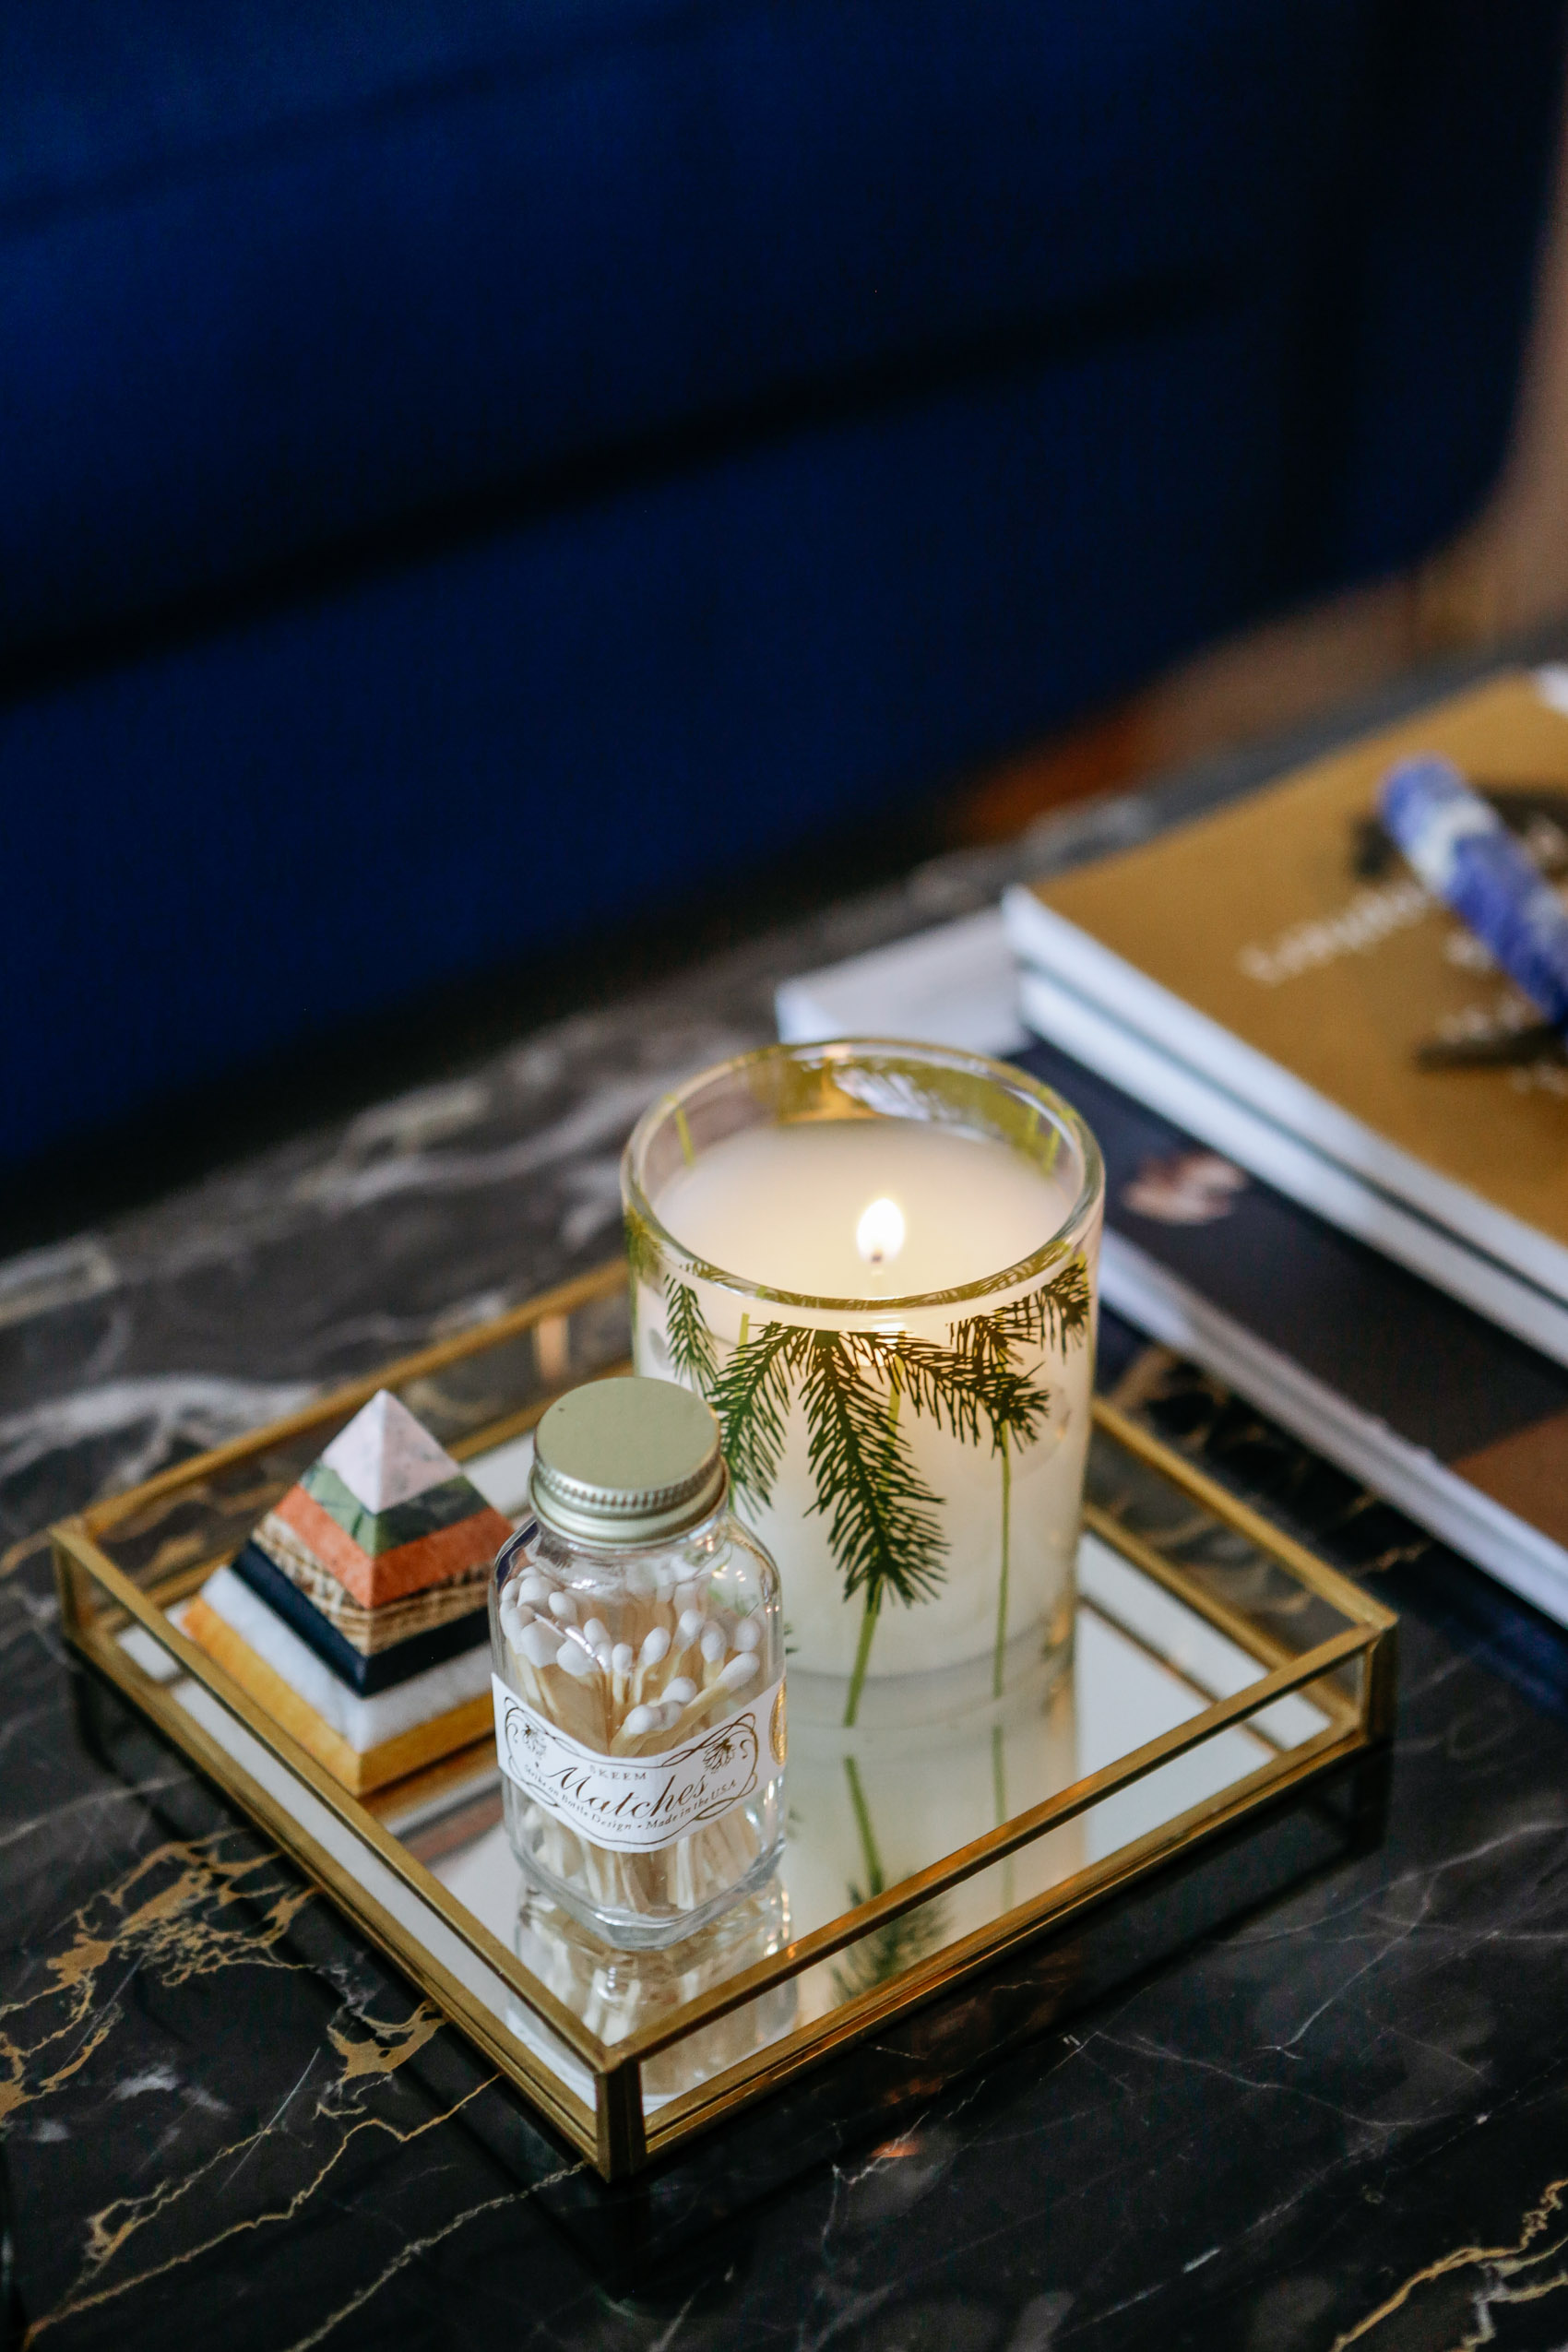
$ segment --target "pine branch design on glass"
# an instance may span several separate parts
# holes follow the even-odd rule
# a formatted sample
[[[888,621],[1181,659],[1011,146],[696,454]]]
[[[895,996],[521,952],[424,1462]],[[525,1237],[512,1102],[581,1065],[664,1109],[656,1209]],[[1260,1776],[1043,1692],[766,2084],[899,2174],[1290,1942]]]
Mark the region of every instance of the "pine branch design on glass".
[[[630,1275],[634,1284],[657,1288],[660,1279],[661,1263],[659,1244],[647,1220],[629,1206],[624,1213],[625,1245]]]
[[[829,1517],[829,1543],[842,1575],[846,1598],[861,1593],[869,1610],[877,1611],[889,1593],[908,1606],[932,1597],[944,1574],[946,1544],[935,1515],[943,1504],[917,1471],[907,1438],[898,1427],[897,1404],[905,1391],[900,1381],[903,1350],[898,1340],[883,1347],[871,1336],[831,1330],[806,1332],[801,1394],[808,1438],[808,1458],[815,1490],[814,1510]]]
[[[929,1955],[947,1933],[947,1904],[940,1895],[882,1923],[845,1952],[831,1971],[835,1994],[845,2002],[890,1980]],[[849,1799],[861,1850],[865,1883],[851,1879],[845,1891],[851,1909],[885,1893],[886,1876],[856,1760],[849,1755],[844,1760]]]
[[[1000,1341],[1045,1348],[1073,1345],[1087,1333],[1091,1313],[1091,1296],[1087,1265],[1077,1256],[1042,1288],[988,1313],[964,1319],[952,1326],[953,1346],[962,1350],[994,1349]]]
[[[918,1470],[902,1416],[930,1417],[966,1445],[988,1444],[1000,1462],[1003,1488],[1002,1576],[995,1651],[995,1688],[999,1696],[1006,1627],[1012,1451],[1033,1443],[1051,1415],[1051,1389],[1015,1362],[1016,1350],[1066,1349],[1087,1337],[1091,1294],[1085,1261],[1075,1257],[1035,1293],[952,1324],[947,1347],[911,1335],[815,1328],[771,1321],[735,1346],[723,1368],[695,1290],[671,1275],[666,1277],[667,1342],[671,1368],[712,1402],[720,1422],[725,1455],[737,1491],[766,1507],[779,1474],[790,1411],[798,1397],[804,1420],[816,1513],[823,1514],[846,1598],[861,1597],[862,1624],[844,1721],[856,1718],[877,1617],[889,1598],[910,1607],[933,1597],[945,1576],[948,1546],[938,1517],[944,1504]]]
[[[629,1206],[624,1212],[624,1241],[629,1271],[629,1305],[632,1337],[635,1351],[637,1334],[640,1294],[644,1287],[659,1289],[661,1279],[661,1261],[658,1243],[647,1220]]]
[[[742,1337],[723,1372],[705,1392],[719,1416],[726,1461],[737,1491],[766,1505],[770,1501],[782,1458],[790,1398],[790,1374],[798,1374],[810,1333],[780,1323],[768,1323],[754,1338]]]
[[[666,1285],[667,1324],[666,1335],[671,1362],[679,1377],[706,1396],[711,1397],[719,1374],[716,1341],[703,1316],[695,1292],[690,1287],[670,1279]]]
[[[626,1148],[622,1186],[634,1291],[634,1359],[641,1372],[686,1382],[716,1407],[739,1507],[777,1548],[793,1599],[798,1675],[812,1678],[807,1705],[854,1723],[858,1707],[880,1719],[992,1684],[995,1697],[1064,1664],[1089,1405],[1096,1266],[1104,1174],[1095,1140],[1074,1110],[1025,1074],[949,1048],[862,1038],[742,1053],[683,1084],[647,1108]],[[870,1193],[902,1184],[905,1164],[944,1171],[932,1198],[932,1258],[896,1296],[890,1273],[864,1281],[797,1226],[792,1184],[811,1185],[825,1233],[860,1236]],[[796,1258],[766,1241],[790,1232]]]

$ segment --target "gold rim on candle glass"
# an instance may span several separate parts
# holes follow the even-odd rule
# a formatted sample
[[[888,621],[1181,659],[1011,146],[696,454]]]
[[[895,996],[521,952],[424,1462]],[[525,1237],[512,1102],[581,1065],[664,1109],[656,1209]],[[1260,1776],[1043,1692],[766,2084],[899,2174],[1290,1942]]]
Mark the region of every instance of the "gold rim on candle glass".
[[[650,1107],[629,1140],[622,1170],[637,1370],[696,1387],[719,1414],[738,1509],[778,1558],[791,1636],[794,1718],[857,1731],[1008,1705],[1065,1667],[1083,1459],[1088,1430],[1103,1166],[1093,1134],[1070,1104],[1020,1070],[956,1050],[894,1039],[766,1047],[699,1074]],[[891,1289],[905,1248],[917,1269],[961,1265],[962,1278]],[[867,1269],[861,1291],[844,1273],[857,1250]],[[818,1262],[837,1280],[801,1279]]]

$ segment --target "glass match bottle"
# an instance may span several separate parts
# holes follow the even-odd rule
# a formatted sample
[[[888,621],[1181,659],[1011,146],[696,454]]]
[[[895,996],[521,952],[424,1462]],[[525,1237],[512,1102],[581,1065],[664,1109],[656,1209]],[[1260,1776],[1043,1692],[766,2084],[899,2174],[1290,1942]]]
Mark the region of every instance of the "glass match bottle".
[[[497,1741],[508,1835],[524,1874],[609,1943],[632,1948],[670,1944],[705,1925],[767,1880],[782,1846],[785,1710],[778,1575],[769,1554],[731,1513],[717,1420],[703,1399],[671,1382],[633,1376],[593,1383],[555,1402],[539,1424],[529,1493],[534,1516],[500,1551],[491,1586],[491,1614]]]

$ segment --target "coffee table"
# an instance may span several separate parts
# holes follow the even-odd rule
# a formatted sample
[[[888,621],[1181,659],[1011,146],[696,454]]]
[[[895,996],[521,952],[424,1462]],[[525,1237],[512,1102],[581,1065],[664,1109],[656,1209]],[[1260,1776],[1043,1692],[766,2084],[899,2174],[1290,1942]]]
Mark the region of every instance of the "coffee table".
[[[1559,1958],[1568,1911],[1557,1863],[1568,1806],[1568,1640],[1200,1377],[1166,1364],[1146,1388],[1157,1426],[1358,1574],[1403,1618],[1400,1720],[1382,1823],[1348,1859],[1151,1949],[1018,1963],[1006,2061],[908,2105],[922,2053],[892,2044],[865,2085],[861,2129],[781,2189],[740,2148],[725,2178],[673,2172],[619,2201],[533,2127],[508,2087],[181,1759],[145,1732],[132,1770],[105,1746],[104,1693],[64,1662],[41,1529],[94,1495],[300,1404],[312,1393],[600,1260],[615,1236],[615,1156],[636,1111],[682,1071],[768,1035],[775,980],[986,901],[1010,874],[1127,838],[1268,773],[1294,746],[1074,815],[1025,847],[962,856],[606,1011],[585,1013],[463,1076],[293,1144],[189,1195],[0,1271],[0,1649],[6,1761],[0,1833],[6,1938],[0,2192],[12,2310],[60,2348],[216,2330],[229,2352],[299,2346],[507,2340],[583,2347],[937,2346],[1031,2352],[1060,2345],[1443,2346],[1470,2337],[1543,2346],[1568,2334],[1556,2201],[1568,2138]],[[1060,2025],[1062,1969],[1105,1970]],[[1139,1339],[1111,1328],[1107,1357],[1124,1374]]]

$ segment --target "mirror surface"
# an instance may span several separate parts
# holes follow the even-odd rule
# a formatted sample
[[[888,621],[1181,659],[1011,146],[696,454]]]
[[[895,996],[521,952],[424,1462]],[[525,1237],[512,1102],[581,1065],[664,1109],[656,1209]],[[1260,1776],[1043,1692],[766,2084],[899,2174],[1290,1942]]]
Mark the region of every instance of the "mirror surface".
[[[864,1735],[790,1721],[787,1848],[775,1879],[722,1919],[664,1953],[613,1952],[528,1885],[505,1839],[494,1754],[486,1747],[371,1801],[385,1830],[604,2043],[613,2047],[1067,1788],[1259,1681],[1275,1666],[1338,1631],[1344,1621],[1258,1549],[1101,1432],[1090,1474],[1091,1514],[1171,1563],[1241,1635],[1236,1638],[1096,1531],[1082,1537],[1071,1668],[953,1726]],[[994,1922],[1317,1738],[1343,1715],[1350,1693],[1344,1677],[1285,1697],[1105,1796],[1025,1847],[881,1924],[647,2060],[642,2071],[647,2113]],[[592,2105],[593,2076],[497,1970],[471,1952],[449,1922],[142,1631],[123,1634],[123,1646],[352,1874],[367,1895],[569,2089]],[[524,1436],[465,1464],[488,1500],[515,1518],[524,1507],[532,1442]]]

